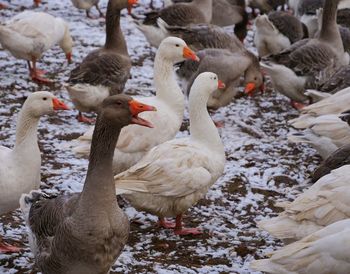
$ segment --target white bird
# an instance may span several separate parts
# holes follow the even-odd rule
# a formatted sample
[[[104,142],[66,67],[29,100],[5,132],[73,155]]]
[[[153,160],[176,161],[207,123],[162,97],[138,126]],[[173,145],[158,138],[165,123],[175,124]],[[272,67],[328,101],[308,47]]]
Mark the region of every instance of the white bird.
[[[126,171],[115,176],[115,182],[117,194],[123,194],[136,209],[149,212],[158,216],[160,221],[160,225],[166,228],[175,227],[175,234],[184,235],[202,233],[198,228],[183,228],[182,223],[182,217],[183,213],[205,196],[209,189],[223,173],[225,162],[224,148],[217,130],[207,111],[207,102],[210,95],[215,89],[225,87],[215,74],[210,72],[204,72],[197,77],[193,84],[189,97],[190,133],[190,137],[171,140],[152,149],[135,165]],[[176,216],[176,225],[170,224],[163,218]]]
[[[6,147],[0,146],[0,159],[1,163],[0,168],[0,215],[16,209],[19,205],[19,199],[22,194],[38,188],[40,184],[40,179],[41,157],[37,137],[37,128],[40,117],[46,114],[51,114],[56,110],[61,110],[68,109],[66,105],[60,101],[50,93],[42,91],[43,92],[35,92],[30,95],[25,102],[19,114],[17,123],[16,136],[16,142],[12,150]],[[1,246],[0,242],[0,252],[6,249],[7,246]]]
[[[30,75],[33,80],[43,83],[50,83],[50,81],[42,76],[43,72],[39,71],[36,66],[36,63],[45,52],[58,43],[66,55],[68,62],[71,62],[73,41],[71,37],[68,24],[61,18],[42,12],[25,11],[17,15],[4,25],[0,26],[0,42],[3,48],[9,51],[15,58],[27,60],[29,68]]]
[[[140,117],[144,118],[151,122],[155,127],[152,129],[130,125],[122,129],[120,136],[118,140],[114,155],[113,167],[115,174],[119,173],[129,168],[145,155],[145,153],[155,146],[173,138],[179,130],[182,123],[184,112],[184,95],[177,82],[173,66],[176,63],[188,58],[194,60],[198,60],[198,57],[190,50],[182,39],[173,37],[167,37],[161,44],[157,52],[154,65],[154,84],[156,92],[156,96],[148,97],[134,97],[143,103],[155,106],[158,112],[141,113]],[[72,149],[78,154],[86,155],[89,153],[92,136],[93,128],[92,128],[77,140],[77,145]]]

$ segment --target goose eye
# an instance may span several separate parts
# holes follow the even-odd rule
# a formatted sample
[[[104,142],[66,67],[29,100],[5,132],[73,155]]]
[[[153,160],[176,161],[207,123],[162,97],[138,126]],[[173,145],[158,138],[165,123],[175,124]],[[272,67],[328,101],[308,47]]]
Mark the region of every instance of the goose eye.
[[[118,102],[117,100],[116,105],[121,106],[122,104],[119,100]]]
[[[43,97],[43,100],[46,101],[47,99],[47,97]]]
[[[180,47],[180,45],[178,44],[174,45],[177,47]]]
[[[254,77],[254,80],[257,80],[257,77]]]

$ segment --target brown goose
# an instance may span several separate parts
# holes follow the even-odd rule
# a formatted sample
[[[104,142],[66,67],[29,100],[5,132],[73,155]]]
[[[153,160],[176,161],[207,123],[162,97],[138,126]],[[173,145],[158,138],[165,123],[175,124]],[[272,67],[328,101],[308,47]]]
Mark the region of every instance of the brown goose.
[[[137,0],[109,0],[107,8],[106,21],[106,39],[105,44],[102,48],[95,50],[88,54],[79,66],[72,70],[68,82],[67,89],[74,104],[79,111],[78,119],[83,122],[92,122],[81,114],[81,112],[95,111],[106,97],[117,94],[122,92],[126,82],[130,77],[131,61],[129,57],[125,40],[120,27],[120,14],[122,9],[126,8],[131,9],[132,5],[137,3]]]
[[[115,95],[103,100],[94,131],[90,156],[90,160],[83,190],[81,193],[68,194],[51,199],[42,199],[42,195],[38,192],[33,191],[29,194],[23,194],[20,200],[21,209],[26,220],[31,248],[35,256],[35,263],[43,274],[73,273],[78,274],[103,274],[108,273],[110,268],[120,254],[127,240],[129,232],[129,223],[126,215],[118,206],[115,195],[112,170],[112,163],[114,148],[122,128],[132,123],[144,126],[152,126],[149,122],[138,117],[140,112],[156,110],[151,106],[142,104],[125,95]]]
[[[304,94],[305,88],[313,88],[335,72],[340,66],[349,64],[349,55],[344,52],[344,48],[336,21],[337,7],[339,0],[326,0],[325,3],[321,30],[318,38],[310,39],[304,39],[294,44],[279,54],[270,56],[263,60],[262,66],[271,77],[274,87],[279,91],[294,100],[300,102],[308,99]]]
[[[325,82],[319,87],[318,88],[319,91],[334,94],[343,89],[350,87],[350,65],[341,67],[336,73],[335,73]]]
[[[185,26],[191,24],[210,23],[212,16],[212,0],[194,0],[189,3],[177,3],[169,6],[159,11],[148,15],[143,24],[139,25],[138,28],[142,31],[149,43],[153,46],[158,47],[161,42],[166,36],[159,28],[156,24],[156,20],[160,18],[164,21],[171,26]]]
[[[212,109],[217,109],[230,103],[232,99],[238,92],[237,88],[240,83],[240,76],[244,76],[245,89],[248,94],[259,88],[262,90],[264,89],[263,78],[260,68],[259,62],[256,56],[247,50],[233,53],[231,51],[223,49],[207,49],[196,52],[201,61],[196,63],[187,60],[182,64],[177,72],[178,75],[188,80],[188,94],[190,90],[193,82],[199,74],[206,71],[216,73],[220,79],[225,82],[226,87],[223,89],[218,89],[213,93],[211,95],[208,101],[208,107]]]

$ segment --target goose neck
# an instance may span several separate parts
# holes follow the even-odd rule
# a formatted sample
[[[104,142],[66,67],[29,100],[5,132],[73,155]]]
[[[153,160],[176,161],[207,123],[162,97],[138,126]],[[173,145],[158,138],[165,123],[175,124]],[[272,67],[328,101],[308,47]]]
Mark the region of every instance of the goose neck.
[[[176,80],[175,73],[173,67],[173,61],[164,58],[161,54],[157,54],[155,59],[154,68],[154,84],[156,91],[156,97],[162,100],[174,108],[178,114],[182,116],[184,111],[184,97],[183,93]]]
[[[86,204],[91,207],[92,203],[94,208],[98,208],[99,204],[102,207],[108,207],[108,204],[112,204],[115,203],[115,193],[113,181],[112,164],[114,151],[120,132],[121,128],[116,127],[105,122],[99,114],[93,134],[87,174],[83,190],[81,196],[81,202]]]
[[[126,54],[128,53],[127,48],[126,42],[123,35],[120,25],[120,19],[121,9],[117,9],[113,8],[112,7],[111,1],[109,1],[107,9],[106,18],[106,35],[105,48],[108,49],[112,49],[117,51],[118,52]]]
[[[224,152],[224,148],[220,137],[217,129],[208,112],[207,107],[207,103],[210,96],[204,94],[199,90],[192,89],[189,96],[189,106],[190,128],[190,138],[195,141],[203,143],[206,147],[211,148],[216,151],[222,153]]]
[[[29,114],[25,104],[19,114],[18,121],[17,119],[16,136],[16,140],[14,149],[15,151],[19,150],[20,151],[22,147],[26,148],[30,148],[33,147],[38,148],[37,137],[37,129],[40,117],[36,117]]]

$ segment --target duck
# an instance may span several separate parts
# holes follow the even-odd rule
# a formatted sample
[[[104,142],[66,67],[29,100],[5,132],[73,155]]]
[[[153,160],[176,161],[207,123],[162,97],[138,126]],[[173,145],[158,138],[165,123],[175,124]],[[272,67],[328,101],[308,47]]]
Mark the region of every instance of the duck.
[[[194,51],[198,51],[209,48],[214,48],[225,49],[229,50],[233,52],[242,51],[246,50],[243,44],[236,35],[225,32],[221,27],[210,24],[191,24],[187,26],[172,26],[168,25],[165,21],[160,18],[157,21],[160,28],[166,36],[175,36],[180,38],[184,40]]]
[[[350,262],[348,246],[346,243],[350,241],[350,220],[346,219],[335,223],[313,233],[297,242],[287,245],[276,251],[272,252],[270,258],[266,259],[252,261],[250,265],[251,269],[268,273],[280,274],[283,273],[287,274],[298,273],[316,273],[320,274],[335,273],[347,273],[350,267]]]
[[[71,0],[72,4],[77,8],[86,10],[86,16],[91,19],[93,18],[90,14],[90,10],[94,5],[99,13],[99,17],[104,17],[104,15],[102,11],[100,10],[99,5],[98,6],[100,0]]]
[[[333,170],[345,165],[350,165],[350,144],[347,144],[342,146],[329,155],[320,165],[318,168],[313,171],[312,176],[312,183],[316,183],[319,179],[328,174]]]
[[[22,195],[20,199],[20,207],[27,227],[30,246],[35,258],[35,264],[43,274],[64,273],[83,273],[87,274],[108,273],[111,267],[122,251],[127,241],[129,233],[129,222],[127,216],[119,207],[115,196],[114,189],[112,169],[113,149],[118,139],[119,134],[122,128],[132,123],[141,126],[152,126],[148,121],[139,118],[138,114],[144,111],[154,111],[155,107],[143,104],[124,94],[109,96],[102,102],[97,119],[93,137],[88,169],[82,193],[71,193],[48,199],[41,192],[35,191]]]
[[[331,171],[329,174],[322,177],[308,189],[301,194],[292,202],[282,203],[276,205],[285,209],[275,218],[263,220],[258,223],[259,228],[266,230],[272,235],[280,239],[291,241],[299,240],[326,226],[341,220],[348,219],[350,215],[350,211],[347,205],[349,200],[350,188],[349,184],[350,168],[349,164]]]
[[[152,122],[155,128],[151,129],[131,125],[124,128],[121,133],[114,153],[113,168],[114,175],[124,171],[133,165],[145,155],[151,148],[175,137],[181,126],[183,120],[185,105],[185,100],[184,95],[177,82],[173,66],[174,64],[187,58],[197,61],[199,60],[195,53],[192,51],[182,39],[175,37],[168,37],[162,41],[157,51],[154,64],[154,83],[156,95],[149,97],[136,97],[139,101],[155,106],[158,110],[157,112],[145,113],[140,116]],[[89,151],[91,142],[91,133],[94,128],[90,128],[83,136],[80,136],[73,146],[73,151],[80,156],[86,155]]]
[[[69,29],[69,25],[61,18],[42,12],[26,11],[18,14],[5,24],[0,26],[0,42],[3,48],[11,53],[15,58],[27,60],[31,79],[36,82],[46,84],[51,83],[51,81],[43,76],[43,72],[39,71],[36,66],[37,61],[41,58],[44,53],[58,43],[66,55],[67,61],[71,63],[73,42]]]
[[[69,109],[66,105],[50,93],[45,91],[40,91],[30,94],[23,105],[18,116],[16,131],[16,141],[13,149],[11,149],[0,145],[0,159],[2,163],[0,167],[0,186],[2,190],[0,194],[0,215],[5,214],[19,207],[18,201],[22,193],[39,188],[40,182],[41,155],[38,144],[37,133],[37,129],[40,117],[44,115],[52,114],[56,111]],[[11,251],[11,246],[0,243],[0,251]]]
[[[207,102],[211,93],[218,88],[223,88],[224,84],[219,80],[216,74],[209,72],[205,72],[198,75],[192,86],[189,98],[190,137],[180,138],[165,142],[153,148],[135,165],[114,177],[117,196],[121,194],[138,210],[142,210],[158,216],[160,226],[166,228],[174,228],[175,235],[196,235],[203,232],[198,228],[187,228],[183,226],[182,219],[184,212],[205,196],[209,189],[223,173],[225,164],[225,155],[224,148],[217,129],[210,117],[207,108]],[[176,217],[176,224],[166,221],[166,217]]]
[[[344,52],[344,49],[336,21],[337,7],[339,0],[334,1],[330,0],[325,0],[324,13],[320,35],[318,38],[300,40],[278,54],[268,56],[262,60],[262,66],[270,76],[276,89],[285,95],[298,102],[303,103],[306,98],[302,95],[306,88],[312,88],[334,73],[340,66],[349,64],[349,54]]]
[[[166,34],[160,29],[156,22],[159,17],[170,26],[184,26],[192,24],[206,23],[210,23],[212,16],[212,0],[194,0],[189,3],[176,3],[162,9],[154,14],[154,13],[147,15],[142,25],[138,23],[138,29],[143,33],[150,45],[157,48],[163,39],[166,38]]]
[[[80,122],[89,123],[94,122],[81,113],[84,112],[96,111],[104,99],[109,96],[123,92],[126,82],[130,77],[131,61],[128,52],[126,43],[120,25],[120,18],[121,10],[126,8],[131,9],[132,5],[136,4],[137,0],[108,0],[106,19],[106,38],[104,46],[89,53],[78,66],[71,71],[70,76],[66,84],[66,88],[73,103],[79,111],[77,118]]]
[[[231,102],[233,98],[238,92],[238,87],[240,84],[240,78],[243,74],[244,76],[245,93],[251,93],[256,89],[264,90],[264,80],[260,68],[258,59],[254,54],[247,50],[233,53],[231,51],[223,49],[206,49],[196,52],[196,53],[200,60],[200,63],[187,60],[181,65],[177,71],[178,76],[188,81],[187,90],[187,94],[189,94],[193,81],[201,72],[209,71],[217,74],[218,76],[226,85],[225,89],[218,89],[210,95],[208,102],[208,108],[215,110],[219,108],[227,105]]]
[[[274,11],[267,14],[259,15],[255,20],[256,31],[254,37],[254,43],[256,46],[260,57],[264,57],[273,54],[277,54],[291,45],[296,42],[303,39],[308,38],[308,33],[307,28],[304,24],[300,22],[298,18],[286,12],[278,11]]]

